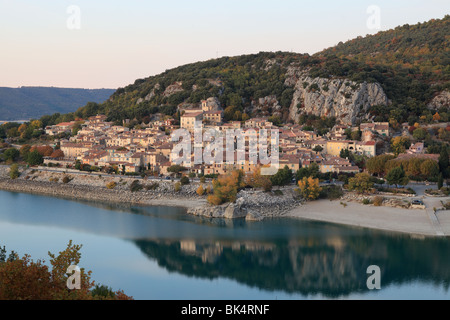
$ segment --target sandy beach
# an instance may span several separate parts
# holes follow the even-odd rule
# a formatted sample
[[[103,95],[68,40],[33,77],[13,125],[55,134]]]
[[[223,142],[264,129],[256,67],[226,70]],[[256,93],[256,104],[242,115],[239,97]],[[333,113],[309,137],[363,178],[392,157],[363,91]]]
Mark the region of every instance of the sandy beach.
[[[426,236],[450,236],[450,211],[438,211],[436,215],[433,219],[434,211],[432,206],[431,209],[427,203],[427,210],[414,210],[385,207],[366,206],[356,203],[346,202],[347,208],[340,204],[340,201],[333,201],[323,200],[305,204],[290,211],[287,216],[296,218],[340,224],[368,228]]]

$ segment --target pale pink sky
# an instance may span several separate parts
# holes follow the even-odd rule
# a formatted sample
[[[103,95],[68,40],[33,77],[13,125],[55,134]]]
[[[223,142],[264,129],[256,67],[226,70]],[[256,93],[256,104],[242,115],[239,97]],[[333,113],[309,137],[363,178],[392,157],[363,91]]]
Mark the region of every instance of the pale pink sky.
[[[378,32],[367,27],[369,16],[366,9],[372,4],[380,7],[381,30],[385,30],[406,23],[412,24],[434,18],[441,18],[450,11],[450,1],[444,0],[353,1],[349,0],[336,1],[264,0],[231,0],[218,2],[210,0],[129,1],[45,0],[0,0],[0,86],[16,87],[21,86],[45,86],[95,88],[116,88],[133,83],[136,79],[151,76],[180,65],[227,55],[231,56],[268,51],[290,51],[313,54],[323,49],[358,36]],[[77,5],[80,10],[80,29],[70,30],[67,25],[68,19],[78,17],[67,11],[71,5]]]

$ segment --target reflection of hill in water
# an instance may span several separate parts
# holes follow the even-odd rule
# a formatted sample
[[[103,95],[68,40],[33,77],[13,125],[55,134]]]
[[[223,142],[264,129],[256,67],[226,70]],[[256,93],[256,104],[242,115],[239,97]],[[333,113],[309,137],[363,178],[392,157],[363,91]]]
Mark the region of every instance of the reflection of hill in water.
[[[442,253],[450,252],[450,242],[445,239],[430,239],[422,240],[401,236],[369,236],[365,237],[352,237],[344,240],[338,237],[326,239],[322,238],[273,242],[258,242],[250,241],[232,242],[222,241],[218,242],[192,241],[135,241],[136,245],[150,258],[156,259],[159,265],[170,271],[189,276],[211,279],[221,277],[232,279],[244,284],[266,290],[278,290],[290,293],[298,293],[306,295],[322,294],[328,297],[338,297],[360,292],[366,292],[367,266],[378,265],[382,268],[382,286],[386,287],[391,284],[398,284],[419,280],[438,285],[443,285],[448,289],[450,282],[450,256]]]

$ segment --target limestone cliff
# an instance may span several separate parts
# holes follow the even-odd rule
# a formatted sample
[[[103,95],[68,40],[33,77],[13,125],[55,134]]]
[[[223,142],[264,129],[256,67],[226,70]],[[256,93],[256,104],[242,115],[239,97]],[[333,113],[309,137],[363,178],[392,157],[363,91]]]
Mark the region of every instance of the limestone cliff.
[[[449,107],[450,105],[450,91],[447,91],[447,90],[440,93],[436,96],[433,99],[428,105],[428,108],[433,110],[437,110],[443,107]]]
[[[295,90],[289,112],[289,119],[297,121],[301,114],[305,113],[328,117],[333,116],[337,118],[341,123],[348,124],[354,124],[358,119],[367,117],[369,108],[376,105],[387,105],[389,102],[387,96],[379,83],[357,83],[346,79],[338,78],[333,79],[317,78],[311,78],[307,70],[303,70],[295,67],[290,67],[287,72],[285,84],[289,86],[293,86]]]

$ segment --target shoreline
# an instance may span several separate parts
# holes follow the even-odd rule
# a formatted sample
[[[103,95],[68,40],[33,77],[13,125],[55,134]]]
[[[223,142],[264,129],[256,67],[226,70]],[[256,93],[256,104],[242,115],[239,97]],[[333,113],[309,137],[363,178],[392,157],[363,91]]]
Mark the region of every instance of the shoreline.
[[[450,224],[443,225],[443,234],[441,234],[442,230],[436,227],[430,218],[428,210],[416,210],[387,207],[383,207],[368,206],[357,203],[347,202],[347,207],[343,207],[338,200],[333,201],[327,200],[321,200],[309,203],[289,211],[286,217],[314,221],[323,222],[354,227],[385,231],[419,236],[434,237],[450,237]],[[442,211],[446,221],[450,221],[450,211]]]
[[[293,218],[356,227],[413,235],[432,237],[450,237],[450,211],[431,212],[433,203],[429,203],[426,210],[403,209],[383,206],[379,207],[346,201],[347,207],[342,206],[339,201],[321,200],[302,204],[290,203],[278,210],[274,210],[274,202],[283,200],[268,196],[270,203],[261,203],[259,207],[249,207],[247,220],[254,221],[260,221],[265,218]],[[90,185],[91,180],[71,182],[67,184],[51,182],[47,180],[32,180],[23,179],[23,176],[15,181],[5,177],[0,177],[0,190],[14,192],[62,198],[69,200],[73,200],[143,206],[160,206],[184,208],[188,214],[197,210],[206,211],[196,215],[206,217],[227,219],[227,216],[214,216],[210,213],[214,208],[207,205],[206,197],[196,196],[195,190],[197,186],[191,185],[180,193],[176,193],[163,186],[163,191],[145,191],[131,192],[128,187],[129,180],[126,186],[121,186],[111,190],[98,185],[104,185],[105,179],[95,185]],[[251,192],[246,198],[254,199],[260,196],[257,192]],[[233,218],[245,218],[240,215]],[[272,210],[273,214],[264,213]],[[49,178],[47,173],[45,179]]]
[[[181,196],[175,197],[158,195],[145,192],[138,192],[134,193],[124,190],[111,190],[104,188],[93,187],[78,185],[65,185],[59,184],[57,187],[49,183],[43,182],[16,180],[12,180],[0,178],[0,191],[23,193],[62,198],[68,200],[79,200],[93,202],[109,203],[142,206],[162,206],[183,208],[187,210],[203,205],[206,201],[190,197]]]

